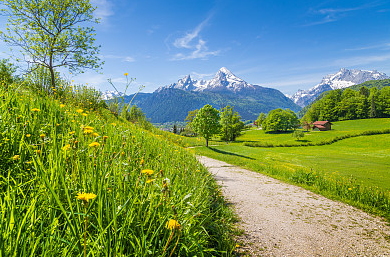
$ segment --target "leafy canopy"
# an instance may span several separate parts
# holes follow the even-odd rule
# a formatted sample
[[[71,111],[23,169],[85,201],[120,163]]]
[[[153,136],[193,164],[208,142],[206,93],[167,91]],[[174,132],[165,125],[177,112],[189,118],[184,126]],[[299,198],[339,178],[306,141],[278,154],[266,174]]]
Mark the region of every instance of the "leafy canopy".
[[[241,132],[244,127],[244,123],[241,121],[241,117],[238,113],[233,111],[233,107],[229,105],[221,109],[220,118],[221,116],[220,123],[222,128],[221,135],[221,140],[231,141],[235,140],[237,136],[241,135]]]
[[[61,67],[66,67],[72,72],[79,72],[85,69],[99,69],[101,65],[98,55],[100,46],[94,46],[95,38],[95,33],[93,27],[83,27],[82,24],[89,23],[98,23],[98,20],[93,18],[93,12],[95,9],[88,0],[0,0],[6,8],[1,10],[1,14],[8,16],[7,27],[5,31],[0,31],[0,36],[8,45],[19,47],[22,54],[30,69],[33,69],[41,66],[49,69],[51,76],[51,82],[53,87],[55,87],[55,76],[54,69]]]
[[[210,138],[214,135],[219,133],[220,131],[220,126],[219,119],[220,121],[219,111],[211,106],[207,104],[199,110],[192,122],[192,126],[195,132],[206,139],[206,146],[208,146],[208,142]]]

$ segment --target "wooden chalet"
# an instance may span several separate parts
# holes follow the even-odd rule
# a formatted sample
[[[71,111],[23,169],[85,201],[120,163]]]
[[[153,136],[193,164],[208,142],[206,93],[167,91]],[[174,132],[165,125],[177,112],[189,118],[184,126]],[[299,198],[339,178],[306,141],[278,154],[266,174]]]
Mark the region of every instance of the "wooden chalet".
[[[313,123],[313,130],[316,131],[324,131],[331,130],[331,127],[332,123],[328,121],[317,121]]]

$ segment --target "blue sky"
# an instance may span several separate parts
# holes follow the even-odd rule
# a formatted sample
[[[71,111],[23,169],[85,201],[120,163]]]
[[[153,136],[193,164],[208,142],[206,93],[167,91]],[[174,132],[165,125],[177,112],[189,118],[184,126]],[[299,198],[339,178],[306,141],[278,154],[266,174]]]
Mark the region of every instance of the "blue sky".
[[[337,72],[341,68],[355,68],[369,70],[375,69],[390,75],[390,0],[368,1],[331,1],[321,1],[299,0],[293,1],[225,0],[91,0],[97,6],[96,15],[101,18],[101,23],[95,26],[97,37],[97,44],[101,44],[101,57],[105,62],[101,74],[92,71],[70,78],[80,83],[87,83],[101,90],[113,90],[106,80],[110,78],[119,90],[124,90],[124,72],[129,73],[129,77],[137,78],[129,89],[128,94],[136,91],[140,85],[145,85],[143,92],[152,92],[159,87],[173,83],[187,74],[197,79],[210,79],[222,67],[226,67],[239,77],[250,83],[275,88],[287,94],[295,93],[299,89],[306,89],[318,84],[326,74]],[[0,43],[0,57],[7,57],[7,47]]]

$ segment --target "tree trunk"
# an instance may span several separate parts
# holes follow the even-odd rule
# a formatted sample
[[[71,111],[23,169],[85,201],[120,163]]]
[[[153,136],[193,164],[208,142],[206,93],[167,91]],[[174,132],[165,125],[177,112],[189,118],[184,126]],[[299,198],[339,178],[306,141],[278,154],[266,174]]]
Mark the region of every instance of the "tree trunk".
[[[51,67],[49,67],[49,69],[51,77],[51,84],[52,90],[56,88],[55,81],[55,76],[54,69]]]
[[[208,147],[208,138],[206,138],[206,147]]]

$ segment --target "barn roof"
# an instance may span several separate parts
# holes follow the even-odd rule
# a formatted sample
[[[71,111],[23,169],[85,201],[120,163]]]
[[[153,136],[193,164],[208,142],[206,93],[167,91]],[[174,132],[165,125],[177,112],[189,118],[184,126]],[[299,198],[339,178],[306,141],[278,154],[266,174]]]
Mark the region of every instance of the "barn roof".
[[[314,127],[326,129],[327,128],[321,125],[315,124]]]
[[[327,123],[332,124],[328,121],[317,121],[312,124],[314,125],[318,125],[322,126],[326,124]]]

